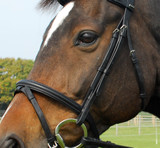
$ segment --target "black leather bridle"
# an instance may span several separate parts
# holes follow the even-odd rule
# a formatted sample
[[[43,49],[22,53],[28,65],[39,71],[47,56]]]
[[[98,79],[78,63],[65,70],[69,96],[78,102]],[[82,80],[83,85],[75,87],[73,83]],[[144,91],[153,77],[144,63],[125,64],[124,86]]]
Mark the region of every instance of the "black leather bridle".
[[[142,73],[139,63],[132,45],[130,34],[129,25],[129,21],[132,13],[134,9],[134,0],[107,0],[110,2],[124,8],[124,14],[119,23],[117,27],[113,32],[112,38],[109,46],[102,62],[97,72],[95,77],[92,82],[84,99],[82,106],[77,103],[71,99],[43,84],[36,82],[32,80],[22,80],[17,83],[17,87],[15,93],[16,94],[20,92],[24,93],[27,97],[33,106],[41,123],[43,129],[47,138],[49,148],[54,148],[58,145],[55,137],[52,133],[49,127],[44,115],[37,102],[33,92],[37,92],[46,96],[64,105],[69,108],[78,115],[77,124],[80,125],[86,121],[89,125],[94,137],[95,138],[82,138],[82,142],[85,147],[91,146],[92,148],[103,147],[108,147],[125,148],[125,146],[121,146],[113,144],[108,142],[104,142],[99,140],[99,134],[95,124],[94,120],[89,112],[90,108],[94,101],[97,96],[99,96],[101,88],[105,78],[109,75],[110,70],[123,43],[123,42],[127,37],[131,60],[134,66],[136,76],[139,87],[140,93],[140,98],[142,99],[141,108],[144,109],[144,100],[146,97],[143,74]],[[71,0],[58,0],[63,5],[64,5]]]

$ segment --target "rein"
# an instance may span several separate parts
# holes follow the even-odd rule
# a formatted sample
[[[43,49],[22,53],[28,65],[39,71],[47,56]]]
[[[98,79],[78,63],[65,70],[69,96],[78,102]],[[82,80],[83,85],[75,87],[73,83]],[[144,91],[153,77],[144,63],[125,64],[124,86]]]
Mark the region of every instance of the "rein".
[[[132,44],[129,27],[129,21],[132,13],[134,9],[134,0],[107,0],[110,2],[124,8],[124,14],[117,27],[113,32],[112,38],[106,54],[97,72],[95,77],[92,82],[83,102],[82,106],[77,103],[71,99],[65,96],[59,92],[43,84],[36,82],[32,80],[22,80],[17,83],[16,88],[15,94],[21,92],[25,94],[33,106],[41,123],[43,129],[47,138],[49,148],[55,148],[59,146],[63,148],[67,147],[59,133],[61,126],[70,122],[73,122],[82,127],[84,132],[84,136],[82,139],[80,144],[73,148],[79,148],[83,146],[87,148],[91,146],[94,148],[100,147],[109,148],[127,148],[127,147],[114,144],[110,142],[104,142],[99,139],[99,134],[97,129],[94,120],[89,112],[92,105],[95,99],[100,95],[103,84],[105,79],[109,74],[117,55],[126,37],[128,41],[128,44],[131,60],[134,66],[136,76],[139,88],[140,93],[140,97],[142,101],[141,106],[142,110],[144,107],[144,100],[146,96],[144,84],[144,80],[142,72],[137,58],[134,50]],[[63,121],[57,126],[55,131],[55,135],[53,135],[49,127],[44,115],[37,102],[33,92],[37,92],[46,96],[53,100],[58,102],[69,108],[78,115],[78,119],[68,119]],[[87,136],[87,130],[84,124],[85,121],[87,121],[94,136],[93,138]],[[61,0],[61,4],[65,4],[65,0]]]

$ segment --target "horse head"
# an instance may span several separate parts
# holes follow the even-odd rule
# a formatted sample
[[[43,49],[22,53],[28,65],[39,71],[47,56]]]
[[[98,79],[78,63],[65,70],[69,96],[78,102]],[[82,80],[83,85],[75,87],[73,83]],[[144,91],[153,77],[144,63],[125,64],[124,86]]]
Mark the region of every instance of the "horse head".
[[[160,103],[157,101],[160,96],[154,93],[159,87],[159,56],[159,46],[158,42],[160,37],[154,28],[160,28],[159,22],[154,24],[149,20],[156,21],[155,17],[149,18],[150,15],[158,15],[159,8],[153,10],[153,6],[158,6],[158,1],[154,2],[142,0],[141,1],[135,0],[135,10],[133,5],[125,4],[125,1],[120,2],[116,0],[95,0],[91,1],[83,0],[68,1],[62,0],[58,0],[64,7],[51,22],[45,32],[39,52],[36,58],[34,66],[27,79],[27,84],[32,83],[41,87],[47,86],[47,93],[50,88],[75,102],[77,106],[85,106],[84,99],[97,74],[97,70],[101,72],[100,66],[108,52],[112,39],[117,37],[114,33],[118,30],[129,28],[131,38],[128,40],[127,33],[121,34],[123,43],[118,51],[111,52],[111,57],[115,57],[111,62],[107,72],[103,71],[104,79],[96,98],[89,107],[90,111],[86,116],[91,114],[100,135],[102,133],[114,124],[126,121],[137,115],[140,111],[144,110],[152,113],[160,117],[157,107],[153,111],[153,104]],[[5,148],[9,147],[42,148],[48,147],[45,132],[37,115],[34,108],[31,104],[27,97],[27,90],[30,94],[31,89],[18,91],[9,106],[2,118],[0,126],[0,138],[1,142],[0,147]],[[62,121],[69,118],[77,118],[78,115],[69,108],[55,100],[51,100],[49,96],[42,93],[40,88],[39,91],[33,90],[32,93],[36,99],[37,103],[44,115],[50,129],[53,135],[57,125]],[[60,134],[62,135],[66,145],[71,146],[78,144],[83,134],[82,128],[74,123],[68,123],[61,127]],[[136,52],[141,76],[137,76],[133,62],[129,56],[135,51]],[[144,101],[140,95],[140,85],[137,81],[137,77],[143,78],[143,86],[146,92]],[[127,24],[128,26],[123,25],[124,15],[127,12],[132,14]],[[94,135],[89,123],[86,120],[85,124],[90,136]],[[43,6],[50,5],[54,2],[50,0],[43,1]],[[132,43],[134,50],[130,50],[128,41]],[[118,45],[119,38],[115,41]],[[114,56],[114,52],[117,54]]]

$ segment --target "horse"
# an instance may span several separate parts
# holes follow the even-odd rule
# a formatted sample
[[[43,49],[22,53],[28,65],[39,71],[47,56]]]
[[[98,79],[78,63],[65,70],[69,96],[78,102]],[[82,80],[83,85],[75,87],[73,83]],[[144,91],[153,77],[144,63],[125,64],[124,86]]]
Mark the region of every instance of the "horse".
[[[27,80],[23,80],[17,83],[17,88],[13,99],[1,120],[0,127],[0,148],[7,148],[12,147],[17,148],[36,148],[77,147],[97,147],[96,145],[107,147],[105,142],[99,141],[99,135],[115,124],[124,122],[136,116],[139,112],[143,111],[148,112],[160,118],[160,23],[160,0],[153,0],[119,0],[94,0],[90,1],[86,0],[41,0],[41,6],[45,8],[54,7],[56,3],[63,5],[63,7],[49,25],[44,34],[42,43],[33,68],[30,73]]]

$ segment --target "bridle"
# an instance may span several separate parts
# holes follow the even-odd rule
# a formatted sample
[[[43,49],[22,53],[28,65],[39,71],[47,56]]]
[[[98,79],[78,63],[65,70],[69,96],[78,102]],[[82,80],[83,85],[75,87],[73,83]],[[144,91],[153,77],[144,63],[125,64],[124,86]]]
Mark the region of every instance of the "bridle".
[[[109,46],[102,62],[97,72],[95,77],[92,82],[83,102],[82,107],[77,103],[71,99],[43,84],[36,82],[32,80],[22,80],[17,83],[17,87],[15,93],[23,92],[27,97],[33,106],[41,123],[43,129],[47,138],[48,143],[48,147],[55,148],[59,145],[62,147],[66,147],[63,141],[59,134],[53,135],[50,129],[43,113],[34,96],[32,91],[37,92],[46,96],[54,100],[59,102],[69,108],[77,114],[78,118],[74,121],[77,125],[82,126],[83,124],[85,134],[86,130],[84,126],[84,122],[87,121],[94,136],[94,138],[89,138],[86,133],[81,141],[82,145],[76,147],[78,147],[92,145],[92,148],[97,146],[106,147],[112,146],[113,147],[125,147],[121,146],[115,145],[111,143],[105,142],[99,140],[99,134],[94,121],[90,113],[89,113],[91,105],[92,105],[96,97],[100,96],[99,95],[105,79],[109,74],[111,68],[122,45],[125,38],[127,37],[129,49],[131,60],[134,66],[136,76],[140,92],[140,97],[142,101],[141,106],[142,110],[144,107],[144,100],[146,96],[144,84],[144,80],[142,72],[139,63],[132,45],[130,34],[129,25],[129,21],[134,8],[134,0],[107,0],[110,2],[124,8],[124,14],[117,27],[113,32],[112,38]],[[70,118],[69,120],[62,122],[58,127],[62,125],[67,122],[74,122]],[[63,0],[58,1],[63,5],[70,1]],[[57,135],[59,136],[57,139]]]
[[[21,92],[25,94],[33,106],[41,123],[43,129],[47,138],[49,148],[55,148],[59,146],[62,147],[66,147],[61,136],[59,134],[60,127],[66,123],[73,122],[82,127],[84,132],[84,136],[81,141],[81,145],[75,146],[76,148],[80,147],[85,146],[85,147],[92,146],[92,148],[103,147],[108,147],[125,148],[125,146],[121,146],[108,142],[104,142],[99,139],[99,134],[95,124],[94,120],[89,112],[92,105],[95,99],[100,95],[103,84],[105,79],[108,75],[119,51],[124,41],[127,37],[128,43],[129,51],[132,63],[133,63],[136,76],[139,88],[140,93],[140,97],[142,101],[141,106],[142,110],[144,107],[144,101],[146,97],[143,74],[142,73],[139,63],[132,45],[129,26],[129,21],[132,13],[134,9],[134,0],[107,0],[110,2],[124,8],[124,14],[119,23],[117,27],[113,32],[112,38],[109,46],[102,62],[92,82],[84,99],[82,106],[77,103],[71,99],[65,96],[59,92],[43,84],[36,82],[32,80],[22,80],[17,83],[16,88],[15,94]],[[46,96],[53,100],[58,102],[69,108],[78,115],[78,119],[68,119],[63,121],[57,126],[56,131],[56,135],[53,135],[49,127],[44,115],[33,94],[33,92],[37,92]],[[87,130],[84,124],[85,120],[88,123],[93,134],[94,138],[87,137]],[[64,5],[71,0],[58,0],[63,5]]]

